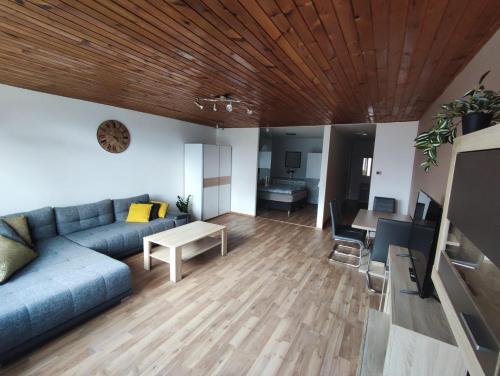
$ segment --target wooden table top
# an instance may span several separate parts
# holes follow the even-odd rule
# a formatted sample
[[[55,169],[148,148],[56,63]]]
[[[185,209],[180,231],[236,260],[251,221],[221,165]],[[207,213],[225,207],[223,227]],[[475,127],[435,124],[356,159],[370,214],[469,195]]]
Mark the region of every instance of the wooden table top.
[[[376,231],[377,223],[379,218],[383,218],[408,222],[411,221],[411,217],[409,215],[405,215],[396,213],[391,213],[374,211],[372,210],[360,209],[357,214],[352,224],[352,227],[368,231]]]
[[[144,238],[146,240],[156,244],[168,247],[175,247],[184,245],[211,235],[226,228],[225,226],[201,221],[197,221],[148,236]]]

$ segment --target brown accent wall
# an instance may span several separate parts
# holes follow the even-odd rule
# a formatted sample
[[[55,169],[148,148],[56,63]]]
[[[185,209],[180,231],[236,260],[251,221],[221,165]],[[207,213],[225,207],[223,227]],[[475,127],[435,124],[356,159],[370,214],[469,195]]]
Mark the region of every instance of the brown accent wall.
[[[476,55],[455,78],[439,97],[428,109],[420,120],[418,133],[428,130],[433,126],[434,122],[433,118],[440,108],[440,105],[462,96],[466,91],[475,86],[481,75],[486,71],[491,70],[491,72],[486,80],[486,86],[494,90],[500,90],[500,29],[482,48]],[[414,207],[418,190],[423,190],[439,202],[443,204],[451,155],[451,145],[446,145],[439,148],[438,155],[438,160],[439,166],[433,168],[427,173],[418,165],[424,160],[423,155],[420,151],[416,150],[412,182],[412,187],[409,207],[410,215]]]
[[[348,172],[348,159],[350,155],[350,141],[348,137],[332,127],[331,131],[329,152],[325,191],[324,213],[323,220],[323,224],[330,218],[329,203],[334,197],[341,203],[346,199]]]

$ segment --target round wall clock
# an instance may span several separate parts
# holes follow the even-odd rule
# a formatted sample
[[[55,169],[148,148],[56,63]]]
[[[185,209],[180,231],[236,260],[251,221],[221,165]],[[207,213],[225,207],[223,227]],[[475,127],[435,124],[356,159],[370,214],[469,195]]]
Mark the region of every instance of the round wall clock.
[[[100,124],[97,131],[97,139],[101,147],[105,150],[111,153],[120,153],[126,150],[130,143],[130,134],[128,130],[125,125],[120,122],[116,120],[107,120]]]

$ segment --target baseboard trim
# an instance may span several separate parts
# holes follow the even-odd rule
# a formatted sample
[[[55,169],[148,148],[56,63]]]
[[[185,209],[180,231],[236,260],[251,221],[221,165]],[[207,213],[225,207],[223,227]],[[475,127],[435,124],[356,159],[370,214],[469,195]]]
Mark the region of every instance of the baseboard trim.
[[[252,218],[256,218],[256,215],[252,215],[243,213],[235,212],[231,211],[231,212],[227,214],[231,214],[247,217]]]

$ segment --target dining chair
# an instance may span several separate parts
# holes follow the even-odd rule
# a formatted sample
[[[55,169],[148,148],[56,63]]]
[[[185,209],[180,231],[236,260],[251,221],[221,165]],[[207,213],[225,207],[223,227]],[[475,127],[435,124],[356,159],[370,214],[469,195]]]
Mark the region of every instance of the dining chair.
[[[390,244],[403,247],[408,247],[411,228],[412,226],[411,222],[406,222],[395,220],[379,218],[377,223],[375,239],[370,248],[368,266],[366,274],[368,288],[373,292],[381,293],[381,291],[374,288],[372,283],[371,272],[372,262],[378,262],[383,264],[384,274],[386,269],[389,247]],[[383,278],[384,275],[378,275]]]
[[[332,240],[340,241],[350,243],[354,243],[358,247],[353,247],[337,244],[334,247],[332,252],[329,257],[330,260],[350,266],[359,267],[361,263],[361,258],[365,249],[365,245],[366,231],[353,228],[349,226],[342,225],[342,217],[337,199],[334,199],[329,203],[331,220],[332,230],[331,236]],[[353,264],[337,259],[334,256],[338,254],[356,259],[357,263]],[[351,252],[346,252],[341,249],[344,247],[359,250],[359,254],[354,254]]]
[[[396,199],[394,198],[375,196],[374,199],[373,207],[373,211],[383,212],[390,213],[395,213],[396,211]],[[373,231],[369,231],[367,241],[370,247],[371,243],[372,244],[375,234]]]
[[[373,210],[376,211],[382,212],[395,213],[396,211],[396,199],[394,198],[375,196],[374,199]]]

